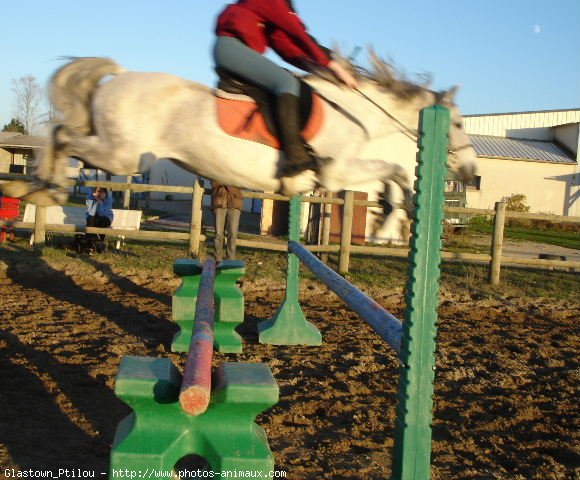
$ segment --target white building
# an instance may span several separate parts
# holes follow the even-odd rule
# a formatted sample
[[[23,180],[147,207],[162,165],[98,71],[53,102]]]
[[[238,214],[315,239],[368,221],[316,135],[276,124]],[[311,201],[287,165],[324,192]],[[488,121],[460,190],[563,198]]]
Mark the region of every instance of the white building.
[[[467,205],[474,208],[492,208],[497,201],[512,194],[524,194],[532,212],[571,216],[580,216],[580,174],[578,156],[580,109],[528,112],[464,116],[465,131],[469,134],[478,155],[478,171],[476,181],[467,188]]]

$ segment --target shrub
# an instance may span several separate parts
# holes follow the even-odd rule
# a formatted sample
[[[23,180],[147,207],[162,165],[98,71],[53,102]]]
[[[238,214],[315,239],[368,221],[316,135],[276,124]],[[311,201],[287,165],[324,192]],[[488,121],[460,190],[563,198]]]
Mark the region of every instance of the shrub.
[[[523,194],[512,194],[507,197],[503,197],[502,200],[506,205],[506,211],[511,212],[529,212],[530,207],[526,203],[526,196]],[[531,221],[527,219],[506,218],[505,225],[512,227],[518,226],[527,227],[531,226]]]
[[[521,212],[528,212],[530,208],[526,203],[526,196],[523,194],[511,194],[510,196],[502,198],[502,201],[506,203],[506,211]]]
[[[492,217],[487,215],[472,215],[469,220],[469,224],[474,226],[487,225],[491,225],[492,223]]]

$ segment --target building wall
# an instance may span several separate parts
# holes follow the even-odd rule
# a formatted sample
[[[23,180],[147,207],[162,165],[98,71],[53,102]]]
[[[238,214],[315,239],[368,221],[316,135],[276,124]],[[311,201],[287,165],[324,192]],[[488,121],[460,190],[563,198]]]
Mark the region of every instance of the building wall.
[[[512,194],[525,194],[531,212],[538,213],[550,213],[560,215],[578,215],[580,210],[580,201],[577,197],[578,186],[574,186],[576,174],[576,165],[538,162],[520,161],[490,158],[479,158],[478,163],[478,173],[481,177],[480,190],[467,189],[467,207],[474,208],[493,209],[496,202]]]
[[[157,185],[186,186],[191,187],[198,176],[178,166],[170,160],[161,160],[152,165],[150,172],[150,184]],[[153,192],[150,197],[154,200],[161,200],[165,199],[165,193]],[[172,194],[175,200],[186,200],[191,198],[191,195],[181,194]]]
[[[153,185],[164,185],[192,187],[198,176],[180,167],[170,160],[160,160],[153,165],[150,171],[150,179],[149,183]],[[256,212],[261,208],[261,200],[253,199],[244,199],[243,211]],[[192,197],[190,194],[171,193],[173,200],[180,201],[191,201]],[[151,200],[165,200],[166,193],[155,192],[151,192]],[[204,207],[210,205],[210,196],[205,194],[203,202]],[[204,188],[210,188],[210,183],[206,179]]]
[[[485,135],[536,140],[549,141],[553,140],[553,126],[580,122],[580,109],[569,110],[513,113],[490,115],[472,115],[463,117],[465,131],[469,134]]]
[[[10,166],[12,162],[12,153],[2,148],[0,148],[0,173],[8,173],[9,171]]]
[[[28,167],[34,159],[35,152],[33,149],[24,147],[20,148],[16,147],[5,147],[0,149],[0,172],[5,173],[9,173],[11,164],[24,167],[22,173],[28,173]]]
[[[578,150],[579,130],[580,124],[567,124],[569,125],[564,125],[554,128],[554,136],[555,140],[575,155],[578,155]]]

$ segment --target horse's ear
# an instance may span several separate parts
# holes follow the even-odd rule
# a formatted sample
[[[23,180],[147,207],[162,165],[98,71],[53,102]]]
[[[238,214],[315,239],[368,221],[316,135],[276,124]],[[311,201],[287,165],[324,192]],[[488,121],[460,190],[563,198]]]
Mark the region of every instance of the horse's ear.
[[[456,85],[452,87],[447,91],[442,93],[439,102],[441,104],[454,104],[454,99],[456,95],[460,88],[460,85]]]

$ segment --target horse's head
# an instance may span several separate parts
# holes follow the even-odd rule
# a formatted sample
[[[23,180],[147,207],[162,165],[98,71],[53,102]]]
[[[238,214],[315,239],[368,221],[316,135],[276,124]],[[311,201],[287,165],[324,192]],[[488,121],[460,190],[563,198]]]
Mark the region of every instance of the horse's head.
[[[458,89],[457,85],[446,92],[435,93],[429,88],[431,81],[430,75],[421,75],[418,82],[409,80],[404,73],[395,67],[391,62],[381,59],[371,48],[369,52],[372,70],[358,69],[359,75],[365,80],[371,80],[374,89],[382,92],[386,107],[386,113],[390,118],[390,123],[399,124],[400,130],[410,138],[416,137],[416,117],[413,113],[409,116],[409,112],[417,112],[421,109],[436,103],[449,109],[451,118],[449,136],[449,149],[448,161],[449,169],[462,180],[467,181],[474,177],[476,167],[476,153],[468,136],[463,129],[463,124],[461,114],[454,101]],[[389,100],[396,99],[395,103],[388,104]]]
[[[437,104],[444,106],[450,111],[450,123],[448,153],[448,163],[449,169],[463,181],[467,181],[472,179],[476,172],[476,153],[467,134],[463,128],[463,123],[461,114],[454,102],[454,98],[457,92],[459,87],[456,86],[445,92],[441,92],[437,97]]]

